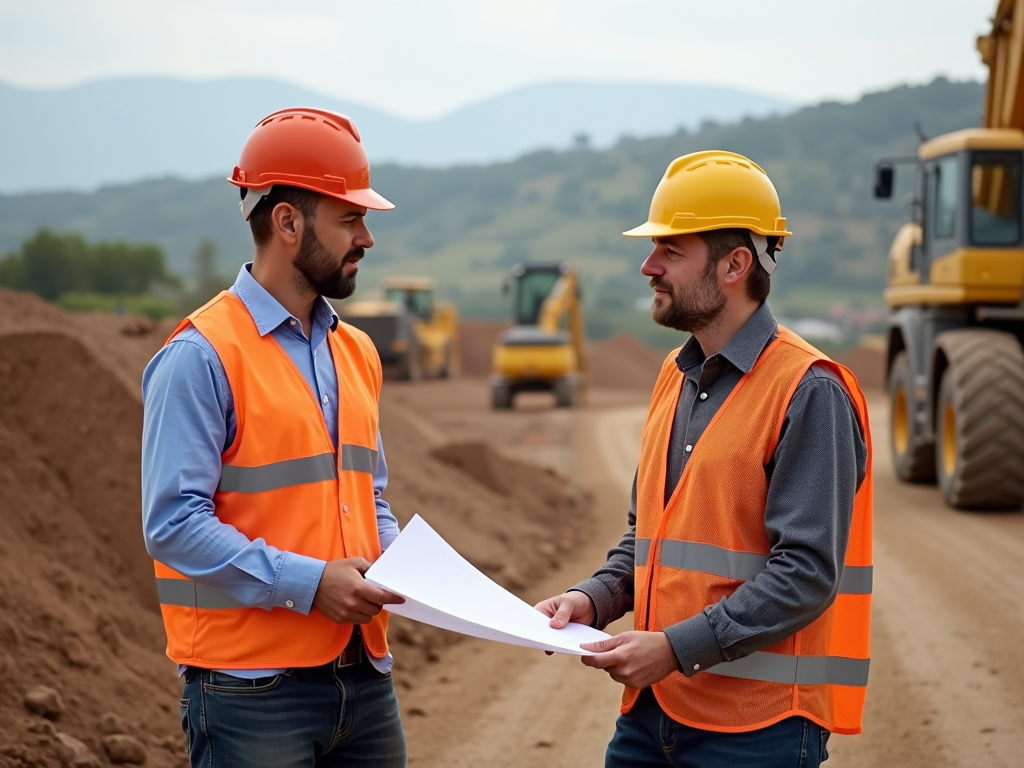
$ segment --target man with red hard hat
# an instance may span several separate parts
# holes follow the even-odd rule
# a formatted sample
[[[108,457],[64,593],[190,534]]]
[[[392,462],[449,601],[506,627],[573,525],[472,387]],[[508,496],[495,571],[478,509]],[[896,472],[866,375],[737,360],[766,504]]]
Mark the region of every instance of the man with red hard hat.
[[[254,260],[242,267],[233,286],[184,319],[144,372],[143,513],[146,545],[155,562],[157,589],[167,637],[167,652],[184,678],[181,718],[192,766],[266,768],[348,766],[387,768],[406,765],[406,746],[391,674],[384,606],[403,599],[367,584],[362,574],[398,534],[397,522],[382,497],[388,474],[379,432],[380,361],[366,335],[342,322],[326,299],[344,299],[353,293],[359,262],[374,242],[364,220],[367,209],[386,210],[395,207],[370,187],[368,160],[353,122],[341,114],[299,107],[272,113],[254,128],[229,181],[241,189],[243,217],[249,222],[255,246]]]

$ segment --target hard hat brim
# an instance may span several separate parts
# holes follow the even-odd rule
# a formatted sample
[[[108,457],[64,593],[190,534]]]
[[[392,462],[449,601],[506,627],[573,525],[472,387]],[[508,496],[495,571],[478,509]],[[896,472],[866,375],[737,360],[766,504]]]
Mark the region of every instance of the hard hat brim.
[[[787,237],[792,236],[792,232],[785,230],[765,230],[759,227],[753,227],[747,224],[738,222],[725,225],[721,224],[716,224],[686,228],[675,227],[657,222],[648,221],[632,229],[626,231],[621,234],[627,237],[649,238],[668,237],[683,234],[694,234],[722,229],[747,229],[762,236]]]
[[[390,210],[395,208],[394,204],[370,188],[347,190],[344,194],[329,195],[347,202],[373,210]]]

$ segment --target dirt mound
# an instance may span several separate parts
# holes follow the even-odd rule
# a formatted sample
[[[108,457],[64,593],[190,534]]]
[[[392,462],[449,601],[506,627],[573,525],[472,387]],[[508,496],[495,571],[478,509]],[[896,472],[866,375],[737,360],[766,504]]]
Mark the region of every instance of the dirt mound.
[[[866,390],[883,390],[885,386],[885,351],[879,346],[861,345],[837,355],[835,359],[839,363],[847,367],[855,374],[862,389]]]
[[[508,322],[471,319],[461,319],[459,323],[459,344],[461,356],[461,372],[463,376],[474,378],[486,378],[490,376],[492,364],[492,351],[501,334],[510,327]]]
[[[139,740],[149,766],[187,766],[176,704],[181,689],[173,664],[163,656],[164,635],[155,597],[152,565],[142,543],[139,468],[142,413],[139,390],[142,369],[173,326],[138,328],[132,320],[109,315],[69,316],[33,296],[0,290],[0,552],[0,746],[0,766],[60,766],[73,754],[85,755],[78,764],[107,765],[113,728]],[[418,416],[390,406],[386,397],[381,405],[391,482],[386,495],[402,523],[419,513],[482,570],[515,591],[558,567],[561,554],[571,550],[588,529],[589,498],[549,472],[508,459],[484,445],[439,448],[445,437]],[[425,667],[438,659],[438,650],[459,640],[455,635],[396,618],[391,635],[396,654],[396,678],[406,689],[416,686]]]
[[[653,388],[665,356],[649,347],[632,334],[621,333],[600,342],[592,342],[587,345],[588,363],[593,387],[615,389],[641,389],[650,392]]]

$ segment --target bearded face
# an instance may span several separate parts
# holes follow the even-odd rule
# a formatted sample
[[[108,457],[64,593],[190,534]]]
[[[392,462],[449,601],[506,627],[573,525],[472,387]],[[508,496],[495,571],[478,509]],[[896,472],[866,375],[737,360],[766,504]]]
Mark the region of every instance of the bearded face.
[[[659,303],[656,298],[652,307],[652,317],[655,322],[663,326],[691,333],[698,333],[709,327],[721,314],[726,304],[726,299],[717,281],[717,263],[709,262],[695,282],[684,287],[674,285],[657,277],[652,277],[650,281],[651,287],[666,292],[670,300],[667,304]]]
[[[304,230],[299,250],[293,262],[301,280],[307,284],[300,288],[310,288],[317,293],[329,299],[344,299],[352,295],[356,286],[356,278],[354,274],[350,277],[344,275],[344,265],[357,262],[364,256],[364,247],[353,247],[341,257],[326,248],[316,235],[313,226],[307,226]]]

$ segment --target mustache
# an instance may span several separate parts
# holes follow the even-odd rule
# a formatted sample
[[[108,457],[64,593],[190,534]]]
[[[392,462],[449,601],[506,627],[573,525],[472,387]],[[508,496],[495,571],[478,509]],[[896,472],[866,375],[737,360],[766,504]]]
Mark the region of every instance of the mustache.
[[[365,249],[362,247],[357,247],[349,250],[346,254],[343,260],[343,264],[360,262],[365,254]]]
[[[652,277],[649,282],[650,288],[663,291],[672,295],[672,288],[670,284],[656,277]]]

